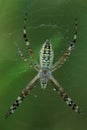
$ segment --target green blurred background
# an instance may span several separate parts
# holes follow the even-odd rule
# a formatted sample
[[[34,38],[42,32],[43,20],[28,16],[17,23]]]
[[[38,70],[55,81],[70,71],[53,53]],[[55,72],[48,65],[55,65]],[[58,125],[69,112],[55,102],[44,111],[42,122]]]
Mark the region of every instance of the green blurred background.
[[[86,118],[87,114],[87,1],[85,0],[0,0],[0,130],[87,130],[87,120]],[[78,39],[75,48],[72,53],[69,60],[63,65],[63,67],[58,70],[54,73],[55,78],[59,81],[66,91],[75,102],[79,105],[81,109],[84,113],[84,116],[80,116],[80,115],[74,112],[69,108],[66,105],[58,95],[54,92],[51,84],[49,82],[46,90],[42,90],[39,83],[37,86],[32,92],[25,100],[16,112],[6,120],[4,117],[5,114],[11,105],[15,100],[24,87],[29,83],[36,74],[36,71],[30,68],[22,61],[18,55],[16,44],[18,44],[26,56],[30,58],[26,50],[26,49],[23,37],[23,21],[25,12],[28,12],[28,18],[27,31],[31,45],[31,46],[34,51],[35,57],[39,62],[39,52],[43,43],[47,39],[51,40],[55,54],[55,61],[60,57],[67,48],[73,36],[74,28],[74,18],[77,17],[78,21]]]

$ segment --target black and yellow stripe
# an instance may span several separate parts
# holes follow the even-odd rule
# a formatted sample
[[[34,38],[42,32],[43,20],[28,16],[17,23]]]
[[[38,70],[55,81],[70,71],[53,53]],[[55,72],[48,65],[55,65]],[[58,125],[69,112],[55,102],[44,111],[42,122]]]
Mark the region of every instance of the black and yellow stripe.
[[[46,69],[51,69],[53,63],[53,59],[54,55],[51,43],[50,43],[47,39],[45,43],[44,43],[40,52],[40,64],[41,68]]]

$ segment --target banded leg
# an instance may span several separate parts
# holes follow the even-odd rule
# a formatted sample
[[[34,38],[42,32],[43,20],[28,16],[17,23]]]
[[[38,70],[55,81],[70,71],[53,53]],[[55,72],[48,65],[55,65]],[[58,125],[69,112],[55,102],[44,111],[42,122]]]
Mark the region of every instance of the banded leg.
[[[15,102],[13,104],[8,111],[5,116],[6,116],[7,119],[8,117],[8,116],[14,113],[17,108],[22,102],[24,99],[29,93],[34,86],[37,82],[39,80],[39,76],[38,75],[36,76],[35,77],[27,86],[21,93],[17,98]]]
[[[31,49],[29,41],[27,37],[26,27],[27,19],[27,13],[25,13],[24,24],[23,35],[26,45],[27,48],[31,58],[32,58],[33,62],[36,62],[34,63],[38,66],[36,67],[39,68],[39,65],[35,59],[34,56],[32,49]]]
[[[58,93],[63,99],[70,108],[71,106],[71,109],[78,113],[80,113],[80,109],[79,108],[74,102],[71,98],[69,98],[67,94],[57,81],[55,79],[52,75],[50,79],[50,80],[53,84],[55,88]]]
[[[59,60],[59,61],[56,62],[53,66],[52,71],[55,71],[56,69],[61,67],[63,65],[61,64],[65,64],[64,63],[69,57],[73,48],[74,48],[77,38],[77,19],[75,19],[75,30],[73,39],[71,43],[70,44],[70,45],[67,50],[62,56]]]
[[[29,66],[30,67],[31,67],[38,71],[37,65],[34,63],[28,60],[24,55],[19,47],[17,45],[18,50],[18,53],[21,58],[25,63],[26,61]]]
[[[24,55],[19,47],[18,48],[18,53],[22,60],[26,62],[29,60],[24,56]]]

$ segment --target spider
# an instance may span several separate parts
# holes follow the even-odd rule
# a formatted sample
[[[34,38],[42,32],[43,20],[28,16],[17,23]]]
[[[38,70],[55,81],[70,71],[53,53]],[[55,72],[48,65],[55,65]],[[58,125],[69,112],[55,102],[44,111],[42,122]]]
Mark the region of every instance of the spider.
[[[24,18],[24,22],[23,35],[26,45],[28,51],[30,55],[30,56],[32,59],[33,60],[32,63],[28,62],[28,59],[25,57],[20,48],[18,48],[18,52],[21,58],[26,62],[33,68],[37,71],[39,72],[37,74],[33,79],[20,94],[17,98],[16,100],[10,108],[6,114],[6,118],[7,117],[12,114],[14,113],[17,108],[22,102],[27,95],[31,93],[30,92],[34,87],[38,81],[40,81],[41,87],[41,88],[45,89],[47,85],[47,82],[50,81],[53,85],[57,93],[58,93],[68,106],[72,108],[75,112],[80,113],[80,108],[79,110],[78,104],[77,106],[75,102],[74,104],[74,102],[67,94],[56,79],[54,77],[52,74],[55,70],[61,67],[68,58],[70,56],[71,52],[75,45],[77,38],[77,19],[75,19],[75,30],[73,38],[68,48],[65,52],[56,63],[53,64],[54,55],[54,51],[53,51],[51,42],[48,40],[46,40],[42,47],[40,51],[40,64],[35,60],[33,52],[30,46],[29,39],[28,41],[26,30],[27,17],[27,13],[26,13]]]

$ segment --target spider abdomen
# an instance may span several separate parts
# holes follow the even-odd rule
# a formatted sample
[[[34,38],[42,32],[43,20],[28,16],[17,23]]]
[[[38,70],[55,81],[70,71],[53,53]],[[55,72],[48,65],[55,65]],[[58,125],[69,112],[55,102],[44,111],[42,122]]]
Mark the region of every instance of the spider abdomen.
[[[43,45],[41,50],[40,53],[40,64],[41,68],[46,69],[50,69],[52,67],[53,61],[53,57],[54,55],[51,43],[47,40]]]

